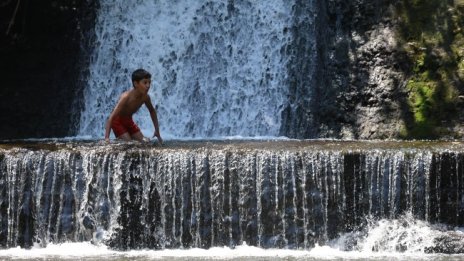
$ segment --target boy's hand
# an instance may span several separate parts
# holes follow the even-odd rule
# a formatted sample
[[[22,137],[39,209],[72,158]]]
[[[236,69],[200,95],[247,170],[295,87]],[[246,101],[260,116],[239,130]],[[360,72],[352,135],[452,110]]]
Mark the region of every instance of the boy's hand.
[[[159,131],[155,131],[154,136],[155,138],[156,136],[160,144],[163,144],[163,141],[160,135]]]

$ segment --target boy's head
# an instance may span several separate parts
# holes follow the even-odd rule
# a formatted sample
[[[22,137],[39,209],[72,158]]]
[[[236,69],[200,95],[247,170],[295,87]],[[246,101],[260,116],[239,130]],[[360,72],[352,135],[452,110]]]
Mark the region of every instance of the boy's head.
[[[144,79],[151,79],[151,74],[145,70],[143,69],[136,69],[132,74],[132,82],[134,86],[134,82],[138,82]]]

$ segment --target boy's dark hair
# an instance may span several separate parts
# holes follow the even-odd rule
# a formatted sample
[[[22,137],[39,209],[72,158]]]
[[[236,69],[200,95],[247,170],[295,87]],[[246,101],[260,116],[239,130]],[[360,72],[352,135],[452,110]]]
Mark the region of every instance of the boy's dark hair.
[[[151,74],[147,71],[143,69],[136,69],[132,74],[132,82],[137,81],[139,81],[143,79],[151,79]]]

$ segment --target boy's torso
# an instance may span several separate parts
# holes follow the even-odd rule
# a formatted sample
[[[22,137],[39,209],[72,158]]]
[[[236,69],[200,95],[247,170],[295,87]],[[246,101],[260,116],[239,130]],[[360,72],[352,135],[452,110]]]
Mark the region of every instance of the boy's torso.
[[[122,105],[122,107],[120,113],[121,116],[131,116],[136,112],[137,112],[140,107],[145,103],[147,96],[146,94],[137,94],[134,90],[133,90],[123,93],[127,95],[127,98]]]

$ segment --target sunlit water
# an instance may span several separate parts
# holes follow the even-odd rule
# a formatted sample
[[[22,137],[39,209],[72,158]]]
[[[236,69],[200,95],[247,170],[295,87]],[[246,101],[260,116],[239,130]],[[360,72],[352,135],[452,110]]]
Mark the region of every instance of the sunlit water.
[[[142,67],[154,74],[149,94],[157,107],[162,134],[176,138],[208,138],[239,135],[244,136],[279,136],[283,110],[289,106],[290,99],[289,95],[290,83],[287,67],[295,52],[290,46],[295,39],[292,31],[299,18],[293,15],[299,4],[295,0],[247,1],[201,1],[140,1],[106,0],[100,2],[95,29],[96,37],[83,101],[85,105],[81,115],[79,135],[102,136],[104,124],[122,92],[132,88],[130,76],[135,69]],[[153,126],[148,112],[144,108],[134,116],[145,135],[153,135]],[[312,62],[316,54],[315,46],[312,51],[307,52],[300,58]],[[313,69],[311,64],[302,74],[311,76]],[[316,15],[308,12],[305,16],[309,23]],[[310,38],[300,40],[310,45],[314,40]],[[309,93],[312,86],[307,86]],[[313,27],[304,29],[311,31]]]

